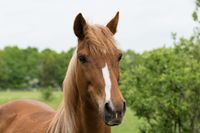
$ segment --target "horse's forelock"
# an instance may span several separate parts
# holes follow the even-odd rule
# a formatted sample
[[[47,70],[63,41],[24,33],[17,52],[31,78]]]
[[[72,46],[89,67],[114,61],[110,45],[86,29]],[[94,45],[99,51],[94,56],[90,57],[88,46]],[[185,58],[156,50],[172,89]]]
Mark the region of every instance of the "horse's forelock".
[[[83,41],[86,46],[90,52],[90,53],[94,55],[101,54],[109,54],[113,55],[117,52],[115,51],[119,51],[116,44],[117,44],[113,37],[113,35],[107,27],[105,27],[98,25],[89,25],[85,32],[85,37]]]

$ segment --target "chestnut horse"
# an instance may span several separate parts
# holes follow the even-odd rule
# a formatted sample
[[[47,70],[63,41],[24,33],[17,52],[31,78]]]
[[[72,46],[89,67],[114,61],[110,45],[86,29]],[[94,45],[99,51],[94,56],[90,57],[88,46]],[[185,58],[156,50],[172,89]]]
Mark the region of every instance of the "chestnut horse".
[[[118,85],[119,79],[119,62],[122,55],[121,51],[117,48],[116,43],[113,37],[117,30],[119,15],[119,11],[112,20],[105,26],[95,25],[91,25],[87,23],[81,14],[78,14],[74,22],[74,32],[78,39],[78,44],[70,62],[63,84],[64,99],[57,112],[45,104],[36,101],[26,100],[18,100],[1,106],[0,111],[0,133],[111,133],[111,126],[118,125],[122,122],[123,117],[125,113],[125,101],[121,93]]]

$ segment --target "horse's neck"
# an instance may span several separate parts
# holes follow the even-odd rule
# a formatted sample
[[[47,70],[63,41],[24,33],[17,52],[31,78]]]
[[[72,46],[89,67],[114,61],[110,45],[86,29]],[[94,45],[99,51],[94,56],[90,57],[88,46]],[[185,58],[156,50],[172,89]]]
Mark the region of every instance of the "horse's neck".
[[[77,102],[71,106],[71,111],[74,111],[74,113],[70,115],[74,115],[75,116],[70,118],[74,118],[74,124],[76,124],[72,127],[75,127],[73,131],[73,133],[111,133],[111,128],[105,125],[102,118],[99,113],[99,109],[94,106],[91,102],[90,100],[87,100],[89,96],[85,96],[81,100],[80,95],[72,96],[72,97],[77,98],[73,100]],[[67,115],[70,113],[66,114]]]
[[[84,101],[84,103],[82,103],[82,110],[81,119],[82,123],[81,127],[82,126],[84,130],[84,133],[110,133],[111,131],[110,127],[106,126],[103,121],[101,116],[99,114],[99,110],[92,105],[89,101]],[[83,131],[79,131],[82,132],[83,132]]]
[[[105,125],[103,121],[102,117],[99,112],[99,108],[95,105],[94,104],[90,98],[89,94],[87,92],[88,88],[88,84],[87,81],[84,81],[84,76],[80,74],[81,72],[77,70],[81,70],[77,68],[76,82],[75,83],[76,89],[78,94],[75,101],[77,101],[75,108],[78,106],[80,108],[75,111],[79,111],[76,113],[77,126],[78,124],[80,126],[79,131],[78,133],[109,133],[111,132],[111,128]],[[78,75],[79,74],[81,75]]]
[[[91,103],[85,99],[80,100],[80,97],[71,95],[70,98],[76,98],[72,100],[77,101],[72,104],[68,105],[68,107],[65,107],[67,103],[64,102],[59,109],[51,123],[49,127],[48,133],[95,133],[110,133],[111,131],[110,127],[106,126],[103,121],[99,113],[98,109],[93,106],[92,103]]]

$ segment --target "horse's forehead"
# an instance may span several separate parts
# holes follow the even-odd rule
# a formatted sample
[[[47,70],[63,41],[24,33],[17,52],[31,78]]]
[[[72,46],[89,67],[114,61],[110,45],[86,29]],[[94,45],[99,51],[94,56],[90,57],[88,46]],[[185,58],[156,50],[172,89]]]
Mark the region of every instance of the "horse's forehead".
[[[114,63],[115,63],[114,60],[114,59],[113,55],[108,55],[104,54],[106,55],[101,55],[97,56],[93,55],[95,56],[91,56],[91,60],[97,67],[101,68],[105,67],[106,63],[108,67],[109,66]]]

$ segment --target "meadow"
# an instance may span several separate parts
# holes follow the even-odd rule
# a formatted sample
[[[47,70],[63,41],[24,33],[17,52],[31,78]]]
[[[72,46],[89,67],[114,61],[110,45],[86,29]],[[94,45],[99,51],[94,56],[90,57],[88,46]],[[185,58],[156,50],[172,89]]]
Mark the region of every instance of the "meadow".
[[[3,91],[1,92],[0,93],[0,105],[1,105],[8,102],[18,99],[31,99],[38,100],[44,102],[55,109],[58,107],[62,99],[62,93],[60,92],[53,92],[53,96],[51,100],[47,100],[49,101],[43,99],[40,92],[38,91],[31,91],[33,92],[27,91]],[[113,133],[139,133],[139,127],[141,120],[140,121],[128,107],[126,113],[123,123],[119,126],[113,127],[112,130]]]

